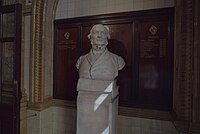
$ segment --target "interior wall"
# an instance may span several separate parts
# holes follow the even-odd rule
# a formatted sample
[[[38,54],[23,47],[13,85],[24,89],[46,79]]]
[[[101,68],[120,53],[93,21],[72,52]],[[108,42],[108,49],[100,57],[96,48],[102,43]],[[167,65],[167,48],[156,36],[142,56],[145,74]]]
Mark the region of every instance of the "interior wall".
[[[46,114],[51,113],[47,108],[42,109],[40,108],[46,106],[41,104],[43,100],[43,95],[48,97],[51,93],[53,89],[50,87],[48,88],[48,82],[51,83],[53,78],[48,78],[48,80],[44,80],[49,76],[45,74],[42,80],[40,78],[40,72],[44,73],[43,69],[48,66],[43,67],[41,64],[41,58],[39,57],[42,52],[43,56],[42,62],[47,63],[51,66],[52,62],[48,56],[52,57],[52,51],[53,42],[47,40],[53,37],[51,33],[46,32],[46,34],[42,33],[46,28],[52,28],[52,22],[47,23],[45,19],[48,18],[48,15],[45,17],[43,6],[49,6],[40,3],[48,2],[49,3],[53,1],[49,0],[34,0],[33,3],[37,3],[30,7],[30,12],[31,22],[28,17],[26,23],[30,23],[30,29],[31,34],[30,45],[30,54],[38,52],[39,56],[35,55],[31,55],[29,60],[25,61],[26,67],[24,68],[28,70],[26,70],[24,75],[30,75],[26,78],[30,78],[30,84],[28,83],[29,79],[25,80],[25,87],[30,94],[30,101],[36,103],[36,109],[32,111],[30,106],[28,106],[29,111],[28,112],[28,134],[32,132],[39,126],[39,128],[43,127],[41,123],[45,123],[49,121],[43,121],[42,118],[44,118]],[[58,6],[55,4],[53,5],[57,6],[57,10],[54,17],[47,20],[52,21],[55,19],[60,19],[76,17],[109,13],[115,13],[117,12],[132,11],[150,9],[166,7],[174,7],[174,0],[100,0],[102,1],[94,0],[53,0],[55,1],[59,1]],[[194,101],[193,106],[194,111],[192,114],[194,122],[199,122],[199,111],[200,107],[199,98],[199,70],[199,44],[198,36],[199,34],[199,4],[198,0],[184,0],[182,1],[176,0],[175,6],[175,10],[180,10],[182,15],[175,16],[176,30],[175,28],[175,36],[177,39],[187,41],[188,41],[188,37],[184,40],[179,32],[176,31],[185,31],[182,29],[190,27],[184,27],[184,25],[189,25],[188,20],[190,21],[192,19],[186,19],[185,16],[188,12],[192,12],[193,7],[196,7],[195,21],[195,55],[191,55],[195,57],[195,64],[194,69],[195,73],[194,81],[193,78],[188,81],[193,81],[195,86],[193,101]],[[135,118],[127,117],[122,117],[120,126],[124,133],[132,132],[138,130],[138,134],[142,132],[141,128],[145,128],[145,126],[140,125],[139,128],[131,127],[134,123]],[[151,124],[154,122],[147,122],[147,127],[152,129],[145,129],[147,134],[153,129],[164,129],[157,126],[152,128]],[[192,127],[196,125],[190,125],[187,121],[186,124],[180,122],[181,129],[185,130],[185,126],[189,129],[188,125]],[[62,128],[67,127],[62,125],[62,122],[55,121],[56,126],[62,126]],[[185,100],[188,98],[184,98],[185,91],[181,88],[177,87],[180,92],[184,93],[182,97]],[[51,134],[58,134],[53,130],[51,124],[49,129]],[[179,17],[183,19],[183,22],[181,19],[181,24],[185,23],[182,27],[177,20]],[[41,81],[44,81],[46,82],[47,86],[41,87]],[[32,4],[32,0],[26,0],[28,6]],[[187,101],[183,101],[178,101],[183,104],[188,106]],[[184,47],[182,43],[176,43],[176,46]],[[182,6],[180,3],[185,3],[186,7],[178,8]],[[200,127],[196,124],[197,134]],[[50,43],[46,50],[45,43]],[[49,47],[50,54],[43,54],[46,53]],[[35,113],[39,113],[40,117],[35,116],[34,117]],[[54,116],[58,116],[60,110],[56,110],[57,115]],[[70,115],[65,115],[67,116],[61,118],[65,119]],[[50,14],[54,11],[47,10]],[[182,50],[178,48],[176,52],[180,51]],[[192,91],[193,89],[188,88],[189,91]],[[182,113],[183,109],[180,109],[180,113]],[[40,48],[40,45],[43,45],[43,48]],[[24,103],[24,109],[27,107]],[[32,81],[36,82],[31,85]],[[47,27],[43,29],[43,25]],[[189,55],[186,59],[190,59]],[[51,73],[49,77],[53,77]],[[182,51],[183,55],[186,52]],[[33,124],[30,123],[36,120]],[[188,35],[183,33],[186,37]],[[42,40],[46,40],[43,43]],[[30,74],[28,71],[30,68]],[[39,76],[36,76],[38,72]],[[67,110],[69,108],[63,108]],[[51,119],[51,116],[47,117]],[[137,126],[140,123],[136,123]],[[188,16],[193,16],[189,14]],[[171,127],[170,129],[175,129]],[[37,10],[34,9],[37,7]],[[48,60],[47,62],[43,61]],[[44,72],[48,73],[49,71]],[[182,73],[179,74],[182,76]],[[176,93],[179,95],[179,92]],[[185,85],[181,85],[184,87]],[[145,122],[139,121],[143,123]],[[190,5],[188,4],[193,3]],[[142,118],[139,119],[143,120]]]
[[[60,19],[76,17],[101,14],[131,11],[150,9],[168,7],[174,7],[174,0],[100,0],[59,0],[55,14],[55,19]],[[76,124],[76,110],[69,108],[64,108],[51,106],[50,108],[31,110],[30,108],[27,112],[28,116],[27,122],[28,130],[27,134],[69,134],[67,133],[75,134]],[[44,24],[40,27],[43,27],[42,30],[37,25],[31,27],[38,28],[43,32],[41,40],[42,40],[42,50],[37,52],[42,52],[42,70],[43,74],[42,81],[44,82],[43,87],[39,88],[35,87],[31,88],[41,91],[34,94],[42,94],[47,97],[51,96],[52,92],[52,69],[47,67],[52,67],[53,59],[52,61],[53,52],[52,54],[53,49],[52,34],[53,21],[54,17],[52,13],[52,9],[47,9],[44,11],[48,14],[44,14],[43,18]],[[118,127],[118,134],[131,134],[133,133],[138,134],[144,133],[142,134],[176,134],[176,130],[173,125],[170,121],[162,121],[150,119],[136,118],[133,117],[119,116]],[[42,99],[37,99],[41,97],[35,96],[36,103],[42,101]],[[27,92],[29,92],[33,97],[35,90],[29,91],[30,87]],[[33,41],[35,43],[30,45],[40,45],[41,44]],[[38,35],[30,35],[33,36],[30,40],[37,40],[32,38]],[[37,50],[32,46],[31,51]],[[52,1],[48,0],[46,6]],[[30,32],[34,34],[34,29]],[[48,70],[44,71],[46,67]],[[69,124],[70,121],[73,124]],[[34,22],[33,20],[29,23]],[[34,80],[34,78],[29,78]]]
[[[160,8],[169,7],[173,7],[174,5],[174,0],[59,0],[57,7],[55,19],[59,19],[76,17],[92,15],[104,14],[109,13],[113,13],[131,11],[141,10],[150,9]]]
[[[60,19],[83,16],[92,15],[111,13],[140,10],[160,8],[167,7],[174,7],[174,0],[124,0],[126,1],[118,0],[83,0],[54,0],[54,2],[50,2],[50,0],[46,0],[44,5],[40,7],[40,8],[36,10],[34,6],[35,6],[37,2],[32,3],[32,13],[26,17],[27,23],[25,28],[31,31],[30,39],[28,38],[29,34],[26,34],[26,40],[27,48],[30,44],[30,56],[30,61],[26,60],[25,66],[25,72],[26,78],[25,83],[26,87],[27,97],[31,102],[43,101],[46,98],[51,98],[53,90],[52,86],[53,80],[53,74],[52,70],[53,64],[53,19]],[[38,14],[43,12],[43,19],[40,14]],[[38,17],[34,17],[33,14],[38,15]],[[30,6],[30,3],[26,4]],[[35,11],[40,13],[34,13]],[[41,70],[42,74],[39,74]],[[42,1],[41,3],[37,5],[41,5]],[[56,7],[56,11],[54,10]],[[41,16],[41,20],[39,20]],[[28,48],[26,51],[28,52]]]

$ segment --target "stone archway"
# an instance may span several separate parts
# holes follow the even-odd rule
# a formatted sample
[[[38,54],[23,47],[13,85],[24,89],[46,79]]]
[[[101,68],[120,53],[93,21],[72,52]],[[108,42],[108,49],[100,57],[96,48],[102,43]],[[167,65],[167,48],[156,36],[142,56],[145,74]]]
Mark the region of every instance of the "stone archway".
[[[58,1],[59,0],[34,0],[31,6],[30,14],[31,18],[30,45],[31,45],[30,52],[30,92],[30,100],[28,104],[28,108],[40,110],[47,106],[46,102],[51,98],[52,98],[52,94],[53,86],[52,88],[53,76],[53,71],[52,73],[53,65],[53,22]],[[26,134],[27,132],[27,116],[26,112],[27,108],[27,101],[25,91],[25,89],[22,89],[21,111],[20,114],[21,119],[20,120],[20,133],[22,134]],[[23,33],[23,42],[25,36],[24,30]],[[26,9],[26,5],[24,4],[23,3],[24,10]],[[25,28],[25,25],[23,24],[23,31]],[[23,19],[23,23],[26,22]],[[23,43],[23,47],[24,45],[24,41]]]
[[[36,108],[43,109],[41,108],[45,105],[44,103],[52,97],[53,83],[52,85],[53,79],[53,24],[54,16],[58,0],[35,0],[33,4],[32,5],[32,12],[31,39],[31,70],[30,97],[30,102],[31,102],[30,106]]]

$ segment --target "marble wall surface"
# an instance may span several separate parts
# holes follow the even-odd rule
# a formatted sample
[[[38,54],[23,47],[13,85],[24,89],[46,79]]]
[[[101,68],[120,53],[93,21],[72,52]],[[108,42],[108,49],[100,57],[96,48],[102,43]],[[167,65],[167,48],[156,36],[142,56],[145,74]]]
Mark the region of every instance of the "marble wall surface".
[[[74,109],[59,107],[51,107],[42,111],[28,110],[28,130],[27,134],[76,134],[76,110]],[[176,134],[176,130],[172,122],[168,121],[162,121],[158,120],[148,119],[133,117],[129,117],[118,115],[117,122],[117,134]]]
[[[76,17],[92,15],[104,14],[109,13],[123,12],[130,11],[142,10],[158,8],[171,7],[175,6],[174,5],[174,0],[59,0],[57,7],[55,18],[56,19],[60,19]]]
[[[27,111],[28,117],[28,125],[27,123],[28,130],[27,134],[75,134],[76,128],[76,110],[74,109],[70,109],[58,107],[51,107],[42,111],[29,110]]]

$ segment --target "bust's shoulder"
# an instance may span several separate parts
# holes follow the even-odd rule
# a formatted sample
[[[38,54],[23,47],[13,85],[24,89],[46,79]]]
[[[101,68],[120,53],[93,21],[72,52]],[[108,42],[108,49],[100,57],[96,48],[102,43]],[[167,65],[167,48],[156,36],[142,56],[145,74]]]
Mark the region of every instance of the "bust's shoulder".
[[[117,65],[118,66],[118,70],[120,70],[125,66],[125,62],[123,58],[120,56],[111,52],[110,53],[110,58],[111,56],[112,60],[114,60],[114,61]]]
[[[76,63],[76,67],[79,69],[80,64],[85,60],[88,54],[86,54],[81,56],[80,56],[77,61]]]

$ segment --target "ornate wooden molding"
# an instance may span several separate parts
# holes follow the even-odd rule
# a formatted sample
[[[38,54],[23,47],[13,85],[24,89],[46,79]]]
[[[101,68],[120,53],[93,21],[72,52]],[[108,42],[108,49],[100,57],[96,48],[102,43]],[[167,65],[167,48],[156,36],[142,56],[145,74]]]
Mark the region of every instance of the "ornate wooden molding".
[[[195,134],[200,133],[200,94],[199,87],[200,89],[200,60],[199,62],[200,54],[200,38],[199,40],[200,30],[199,26],[200,22],[200,16],[199,14],[200,10],[199,8],[200,4],[199,0],[184,0],[180,1],[176,0],[175,8],[176,14],[176,44],[176,52],[175,50],[176,56],[177,66],[175,70],[175,79],[178,79],[175,84],[174,100],[174,109],[176,113],[177,118],[173,118],[175,119],[174,123],[177,129],[180,133],[191,134]]]
[[[27,99],[25,91],[25,89],[22,89],[22,97],[20,105],[20,134],[27,134]]]
[[[31,65],[30,92],[30,100],[32,104],[36,104],[41,103],[45,100],[44,99],[53,96],[49,93],[49,91],[47,96],[45,96],[47,92],[46,90],[52,90],[52,85],[53,75],[49,75],[50,71],[47,69],[52,68],[52,61],[54,60],[50,59],[53,57],[52,51],[53,47],[53,41],[49,43],[50,37],[52,41],[53,22],[55,16],[54,16],[58,0],[53,0],[55,1],[49,0],[35,0],[32,4],[32,13],[31,38]],[[48,15],[48,17],[45,16]],[[50,84],[51,86],[48,85]]]
[[[31,101],[37,103],[42,101],[43,100],[42,93],[42,44],[43,46],[42,41],[43,34],[42,36],[43,26],[43,16],[44,4],[44,0],[35,0],[33,4],[32,3],[33,8],[32,15],[32,29],[31,52],[31,78],[30,82],[31,92]]]
[[[191,0],[185,0],[181,1],[176,1],[176,22],[176,35],[180,35],[176,37],[176,43],[175,43],[177,48],[175,53],[178,53],[177,61],[178,63],[176,64],[179,71],[175,73],[178,73],[178,77],[176,74],[178,80],[178,83],[174,83],[179,85],[175,87],[175,97],[177,102],[175,102],[175,110],[179,119],[186,120],[191,120],[192,107],[192,100],[193,80],[193,30],[193,1]],[[178,19],[179,15],[181,15],[182,16]],[[182,25],[180,26],[177,25]]]
[[[155,119],[160,120],[171,121],[173,120],[172,117],[171,113],[167,111],[154,110],[148,109],[135,108],[123,107],[119,106],[119,115],[121,115],[133,117],[138,117],[142,118]]]
[[[25,86],[24,79],[25,79],[24,76],[24,72],[25,68],[24,70],[25,62],[24,64],[25,54],[25,18],[22,14],[22,37],[21,42],[22,40],[21,45],[21,92],[22,96],[20,102],[20,134],[26,134],[27,132],[27,120],[26,115],[27,117],[27,94],[24,92],[27,90],[23,87]],[[19,0],[15,1],[22,4],[22,8],[24,11],[25,0]]]
[[[44,20],[43,27],[43,32],[42,34],[44,38],[43,38],[42,42],[43,46],[42,55],[42,81],[43,87],[42,85],[43,94],[44,98],[47,98],[52,96],[53,94],[53,33],[52,35],[54,26],[53,24],[55,16],[56,7],[58,2],[58,0],[45,0],[44,6],[43,17],[44,15],[43,22]]]
[[[31,15],[32,11],[32,5],[25,5],[23,9],[23,14],[26,15]]]
[[[52,106],[53,102],[53,101],[52,97],[48,98],[47,98],[42,101],[44,102],[31,103],[30,101],[28,104],[28,109],[34,110],[41,111],[47,108]]]
[[[183,28],[181,29],[182,33],[181,32],[182,38],[182,51],[181,58],[182,56],[181,64],[182,68],[181,81],[181,89],[183,90],[181,100],[182,103],[181,108],[182,109],[180,115],[177,115],[182,119],[189,120],[191,119],[192,107],[192,100],[193,78],[193,68],[192,70],[193,64],[193,55],[192,57],[193,51],[193,12],[192,8],[193,8],[192,0],[187,0],[183,2],[183,15],[184,17],[182,18]]]
[[[200,132],[200,123],[191,123],[190,125],[189,134],[199,134]]]
[[[199,62],[200,56],[200,25],[200,1],[198,0],[194,0],[194,31],[194,73],[194,86],[193,107],[193,121],[196,122],[200,122],[200,89],[200,60]]]
[[[59,107],[70,108],[76,109],[76,102],[72,101],[68,101],[64,100],[53,99],[52,97],[49,98],[43,99],[45,100],[41,103],[37,103],[31,104],[33,103],[28,103],[28,109],[30,109],[40,111],[53,106]]]

